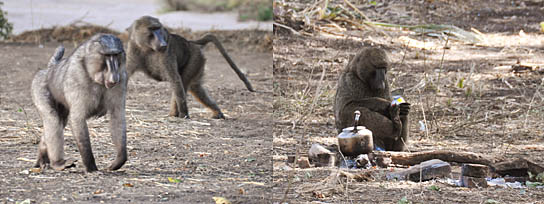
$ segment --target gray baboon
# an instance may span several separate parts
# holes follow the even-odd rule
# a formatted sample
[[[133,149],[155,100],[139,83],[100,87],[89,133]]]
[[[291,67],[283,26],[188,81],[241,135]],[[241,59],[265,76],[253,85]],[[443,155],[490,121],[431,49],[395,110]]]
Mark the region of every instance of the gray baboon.
[[[113,170],[120,169],[127,160],[126,143],[125,98],[126,94],[127,76],[125,66],[125,55],[121,40],[110,34],[97,34],[81,45],[67,58],[63,59],[64,47],[59,46],[48,64],[48,69],[39,71],[34,78],[31,89],[33,101],[39,112],[44,124],[44,133],[41,138],[38,150],[38,156],[36,167],[45,167],[48,163],[54,170],[62,170],[68,167],[64,155],[64,141],[63,132],[64,128],[69,120],[84,164],[88,172],[96,171],[97,169],[91,147],[86,120],[91,117],[99,117],[109,113],[110,117],[110,130],[117,153],[116,158],[108,169]]]
[[[408,141],[409,134],[408,130],[409,114],[410,105],[406,103],[398,105],[392,105],[392,100],[386,75],[389,65],[389,60],[384,50],[377,48],[368,48],[360,50],[355,57],[350,61],[338,80],[338,85],[335,97],[334,111],[337,130],[340,133],[342,129],[353,124],[353,112],[358,109],[361,113],[359,124],[365,126],[372,131],[375,146],[387,150],[401,151],[404,150],[404,146]]]
[[[231,67],[245,84],[249,91],[254,91],[251,85],[243,73],[239,70],[215,36],[211,35],[207,35],[201,39],[194,41],[189,41],[179,35],[171,34],[162,26],[158,19],[148,16],[143,16],[135,21],[128,29],[129,34],[129,38],[127,54],[127,71],[130,77],[136,71],[140,70],[150,77],[158,81],[168,81],[172,90],[170,116],[189,118],[188,110],[186,102],[186,92],[188,91],[194,95],[197,100],[213,111],[214,115],[213,118],[224,118],[224,116],[214,100],[209,97],[202,85],[202,78],[204,73],[205,59],[201,51],[201,46],[205,45],[209,42],[213,42],[227,61]]]

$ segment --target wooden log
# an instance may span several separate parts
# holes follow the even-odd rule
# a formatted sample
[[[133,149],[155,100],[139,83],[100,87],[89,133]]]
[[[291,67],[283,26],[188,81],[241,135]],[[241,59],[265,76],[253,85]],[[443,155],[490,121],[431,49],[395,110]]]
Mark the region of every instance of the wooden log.
[[[442,150],[432,150],[434,151],[412,152],[414,153],[404,152],[391,152],[375,151],[371,153],[375,158],[384,157],[390,157],[392,161],[392,164],[403,165],[413,165],[421,163],[421,162],[433,159],[437,159],[448,162],[467,163],[473,163],[478,164],[489,165],[493,164],[493,160],[485,156],[479,154],[468,152],[458,152]]]
[[[494,172],[495,173],[501,176],[505,176],[507,175],[515,177],[523,177],[528,176],[527,171],[528,171],[528,167],[527,160],[523,159],[513,159],[511,160],[510,160],[498,163],[492,165]]]
[[[394,179],[399,180],[408,180],[416,182],[429,180],[437,178],[442,178],[447,177],[451,175],[451,167],[449,163],[436,159],[423,162],[417,165],[412,166],[407,169],[389,173],[385,176],[390,180]]]

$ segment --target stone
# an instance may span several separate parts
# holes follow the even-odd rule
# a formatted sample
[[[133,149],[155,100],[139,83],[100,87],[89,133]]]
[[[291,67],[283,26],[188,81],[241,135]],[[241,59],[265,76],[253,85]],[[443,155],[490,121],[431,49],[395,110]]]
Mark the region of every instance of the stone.
[[[310,164],[308,157],[300,157],[297,162],[299,168],[309,168],[311,167]]]
[[[501,176],[505,176],[507,175],[515,177],[524,177],[529,175],[527,174],[528,168],[528,164],[526,160],[522,159],[515,159],[513,160],[497,163],[493,165],[495,173]]]
[[[479,178],[467,176],[460,176],[461,186],[471,188],[485,188],[489,185],[487,185],[487,180],[484,178]]]
[[[476,164],[463,164],[461,170],[461,175],[464,176],[474,177],[479,178],[483,178],[487,177],[488,173],[488,168],[486,165]]]
[[[287,163],[294,163],[295,161],[295,156],[297,155],[288,155],[287,158]]]
[[[376,165],[382,168],[386,168],[390,166],[389,165],[393,162],[392,161],[391,157],[377,157],[375,161]]]
[[[356,167],[359,168],[366,168],[364,169],[371,167],[372,165],[369,158],[367,154],[361,154],[360,156],[359,154],[355,160],[356,162]]]
[[[330,167],[335,166],[336,160],[336,154],[332,153],[323,153],[317,155],[317,161],[315,162],[315,166],[318,167]]]
[[[319,144],[315,143],[317,144],[313,144],[309,150],[308,154],[311,161],[317,161],[318,159],[318,155],[321,154],[331,154],[332,152],[323,146]]]

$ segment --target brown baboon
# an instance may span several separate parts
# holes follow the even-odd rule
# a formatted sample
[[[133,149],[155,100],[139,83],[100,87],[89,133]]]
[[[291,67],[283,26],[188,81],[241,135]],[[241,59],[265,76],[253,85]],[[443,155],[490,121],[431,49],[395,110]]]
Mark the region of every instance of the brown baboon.
[[[88,172],[96,171],[97,169],[92,151],[86,120],[91,117],[99,117],[109,113],[110,117],[110,130],[117,153],[116,158],[108,169],[113,170],[120,169],[127,160],[126,143],[125,98],[126,94],[127,76],[125,66],[125,55],[121,40],[110,34],[97,34],[81,45],[67,58],[63,59],[64,47],[60,46],[48,64],[48,69],[39,71],[34,78],[31,89],[33,101],[39,112],[44,124],[44,133],[41,138],[38,150],[38,156],[36,167],[44,168],[49,164],[54,170],[62,170],[68,167],[64,158],[64,143],[63,130],[69,120],[84,164]]]
[[[353,124],[353,112],[358,109],[361,113],[359,124],[364,126],[372,131],[375,148],[389,150],[400,151],[404,150],[404,146],[408,141],[409,134],[408,129],[408,124],[409,120],[408,116],[410,105],[406,103],[398,105],[392,105],[392,100],[386,75],[389,65],[389,60],[384,50],[377,48],[365,48],[358,52],[356,56],[351,60],[339,78],[334,107],[335,121],[338,133],[344,128]]]
[[[214,115],[213,118],[224,118],[224,116],[214,100],[209,97],[202,85],[202,79],[204,72],[205,59],[201,51],[201,46],[205,45],[209,42],[213,42],[227,61],[231,67],[245,84],[249,91],[254,91],[251,85],[243,73],[239,70],[215,36],[211,35],[207,35],[201,39],[194,41],[189,41],[179,35],[171,34],[162,26],[158,19],[148,16],[143,16],[137,20],[128,28],[129,36],[127,55],[127,70],[130,77],[136,71],[140,70],[150,77],[158,81],[169,81],[172,92],[171,105],[169,115],[178,117],[189,118],[188,110],[186,102],[186,92],[188,91],[194,95],[197,100],[213,111]]]

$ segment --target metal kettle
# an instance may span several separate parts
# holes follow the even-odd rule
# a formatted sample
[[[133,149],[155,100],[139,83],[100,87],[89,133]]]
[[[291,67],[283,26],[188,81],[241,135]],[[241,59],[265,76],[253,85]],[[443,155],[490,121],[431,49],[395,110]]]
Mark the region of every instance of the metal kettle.
[[[372,132],[363,126],[358,126],[359,120],[361,114],[360,111],[355,111],[355,119],[352,127],[344,128],[342,132],[337,136],[338,142],[339,147],[341,152],[344,156],[357,156],[361,154],[366,154],[372,152],[374,147],[373,141]]]

